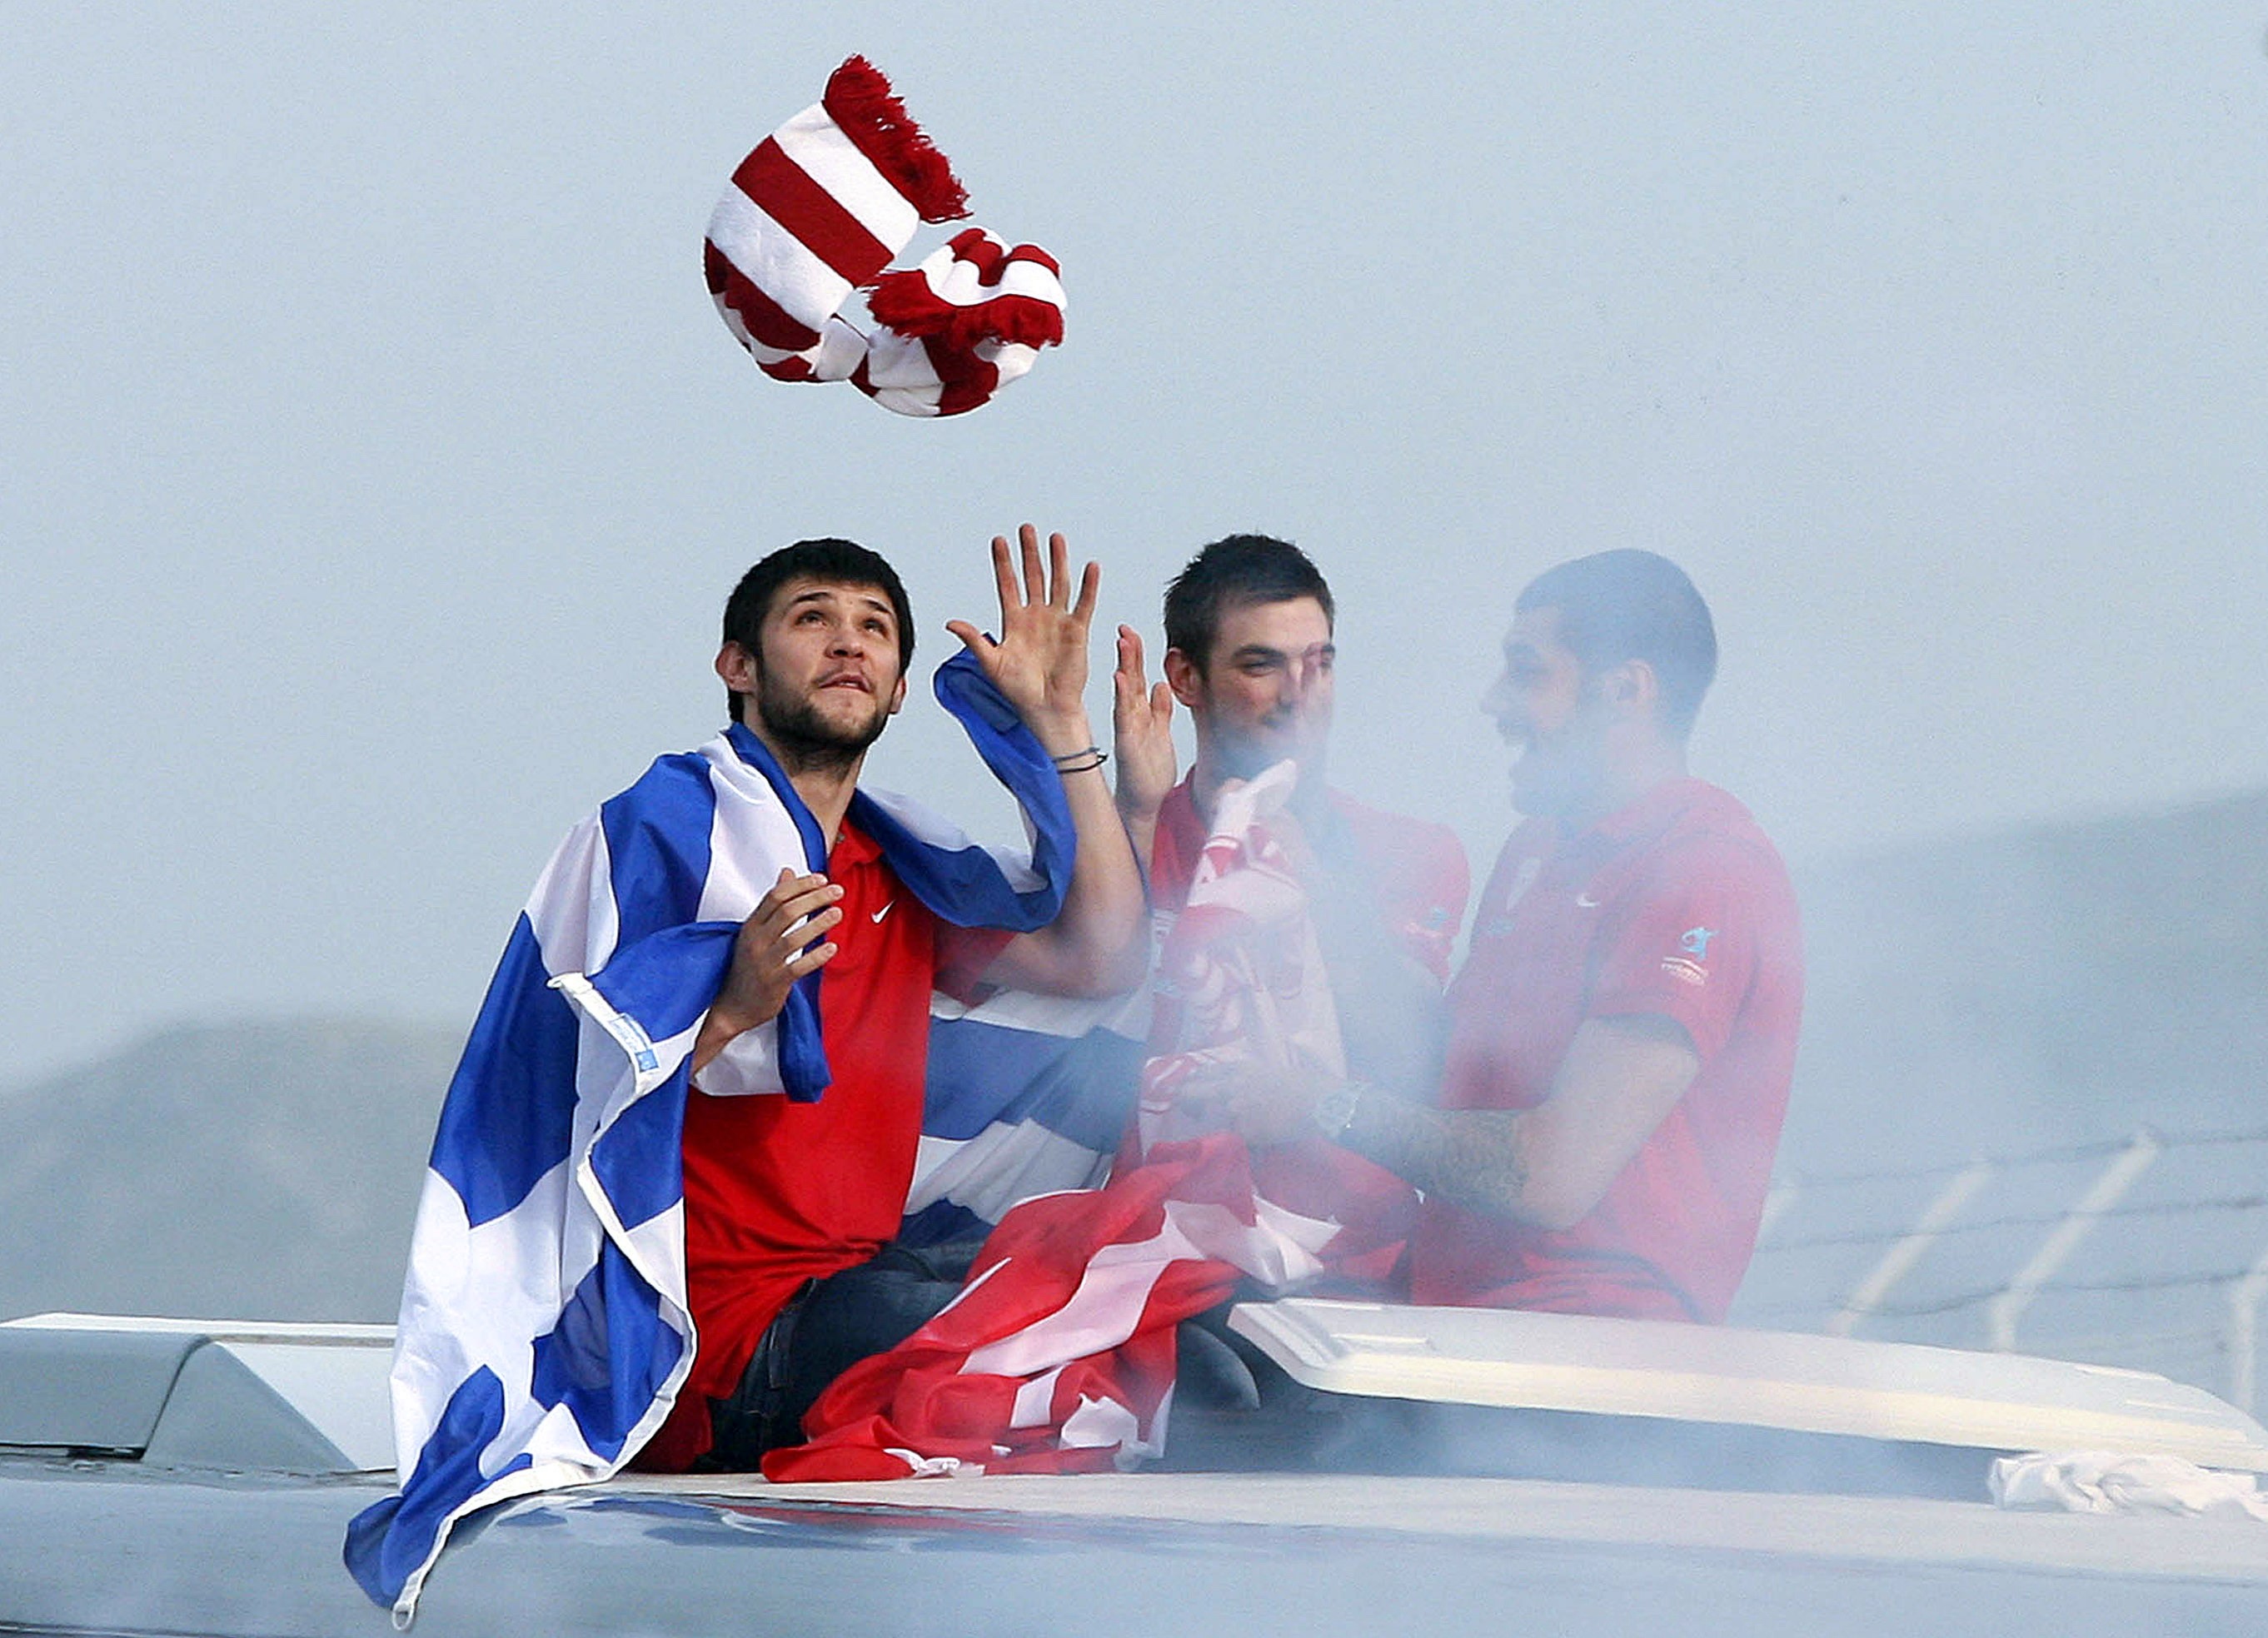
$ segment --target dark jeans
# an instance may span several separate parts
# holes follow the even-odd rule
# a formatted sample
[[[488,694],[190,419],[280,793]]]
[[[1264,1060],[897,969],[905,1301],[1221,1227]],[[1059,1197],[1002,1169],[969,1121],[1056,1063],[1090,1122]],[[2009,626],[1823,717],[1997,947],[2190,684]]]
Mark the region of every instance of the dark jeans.
[[[710,1400],[713,1445],[696,1471],[754,1472],[766,1451],[802,1443],[802,1418],[829,1384],[852,1365],[898,1345],[945,1307],[959,1291],[975,1245],[913,1249],[893,1244],[867,1262],[806,1283],[767,1326],[733,1396]]]
[[[957,1296],[979,1243],[920,1248],[892,1245],[865,1263],[806,1283],[768,1326],[732,1397],[710,1400],[713,1444],[695,1472],[755,1472],[765,1452],[803,1442],[802,1418],[828,1386],[849,1368],[902,1342]],[[1229,1303],[1179,1326],[1177,1380],[1166,1466],[1184,1471],[1300,1468],[1318,1465],[1318,1452],[1345,1447],[1342,1398],[1300,1387],[1225,1325]]]

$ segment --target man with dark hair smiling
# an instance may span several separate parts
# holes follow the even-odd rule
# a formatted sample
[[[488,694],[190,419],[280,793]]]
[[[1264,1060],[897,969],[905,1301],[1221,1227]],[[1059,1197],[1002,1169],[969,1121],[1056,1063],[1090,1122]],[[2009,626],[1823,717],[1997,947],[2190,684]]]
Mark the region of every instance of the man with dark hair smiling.
[[[1368,807],[1328,784],[1328,753],[1336,684],[1335,603],[1322,574],[1296,545],[1262,534],[1233,534],[1204,547],[1169,585],[1164,601],[1165,682],[1147,688],[1139,637],[1121,627],[1115,715],[1120,764],[1116,797],[1136,845],[1148,860],[1160,940],[1184,907],[1226,782],[1252,780],[1282,761],[1296,764],[1297,780],[1282,830],[1294,846],[1350,1072],[1407,1097],[1426,1096],[1438,1077],[1447,1025],[1441,993],[1468,892],[1469,873],[1462,844],[1447,826]],[[1370,1251],[1342,1265],[1359,1277],[1378,1279],[1389,1273],[1410,1222],[1409,1192],[1369,1164],[1317,1141],[1310,1145],[1319,1212],[1364,1196],[1373,1201]],[[1167,725],[1176,701],[1191,713],[1197,756],[1178,785]],[[1153,1028],[1151,1053],[1175,1048]]]
[[[1480,901],[1469,956],[1448,993],[1453,1027],[1437,1105],[1354,1080],[1326,1084],[1289,1075],[1226,1076],[1211,1090],[1229,1120],[1258,1145],[1325,1132],[1425,1192],[1410,1278],[1413,1301],[1721,1321],[1751,1256],[1792,1076],[1803,985],[1793,892],[1774,848],[1737,800],[1687,774],[1686,740],[1717,661],[1708,607],[1682,570],[1653,553],[1622,549],[1562,563],[1521,593],[1498,676],[1481,702],[1514,751],[1513,803],[1528,819],[1508,839]]]

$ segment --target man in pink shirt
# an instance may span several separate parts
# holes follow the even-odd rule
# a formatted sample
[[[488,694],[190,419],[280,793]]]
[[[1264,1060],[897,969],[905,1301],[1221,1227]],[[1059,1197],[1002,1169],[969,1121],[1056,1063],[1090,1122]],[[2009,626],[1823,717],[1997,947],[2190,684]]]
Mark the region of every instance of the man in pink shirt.
[[[1256,1144],[1290,1141],[1318,1131],[1402,1176],[1425,1194],[1410,1265],[1414,1301],[1721,1322],[1751,1255],[1792,1075],[1801,1002],[1801,952],[1794,898],[1777,851],[1737,800],[1687,773],[1686,740],[1717,664],[1709,610],[1683,570],[1652,553],[1622,549],[1554,568],[1523,591],[1484,709],[1514,751],[1513,803],[1528,818],[1506,842],[1478,906],[1469,953],[1449,993],[1451,1037],[1439,1101],[1431,1106],[1361,1083],[1247,1077],[1217,1089],[1228,1117]]]

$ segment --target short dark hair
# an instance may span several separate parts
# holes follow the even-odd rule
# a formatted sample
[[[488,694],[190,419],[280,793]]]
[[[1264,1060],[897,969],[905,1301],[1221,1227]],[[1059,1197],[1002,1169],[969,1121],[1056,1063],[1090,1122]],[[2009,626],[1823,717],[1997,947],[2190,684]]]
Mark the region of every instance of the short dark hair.
[[[909,599],[896,571],[879,555],[850,540],[830,537],[800,540],[767,555],[747,571],[728,598],[722,621],[722,640],[740,644],[762,663],[761,633],[777,591],[789,581],[802,578],[872,588],[883,591],[891,606],[897,623],[901,675],[909,667],[916,640]],[[739,694],[728,688],[728,716],[740,720]]]
[[[1515,607],[1522,612],[1547,608],[1558,612],[1558,637],[1587,671],[1609,668],[1635,658],[1650,664],[1660,681],[1662,724],[1679,739],[1689,734],[1717,668],[1717,641],[1708,606],[1684,571],[1665,557],[1642,549],[1623,547],[1564,562],[1538,577],[1519,595]]]
[[[1241,533],[1225,537],[1203,547],[1167,587],[1162,619],[1168,647],[1181,650],[1201,671],[1204,670],[1223,613],[1233,606],[1312,598],[1318,601],[1329,623],[1335,624],[1335,604],[1325,579],[1305,553],[1290,542],[1260,534]]]

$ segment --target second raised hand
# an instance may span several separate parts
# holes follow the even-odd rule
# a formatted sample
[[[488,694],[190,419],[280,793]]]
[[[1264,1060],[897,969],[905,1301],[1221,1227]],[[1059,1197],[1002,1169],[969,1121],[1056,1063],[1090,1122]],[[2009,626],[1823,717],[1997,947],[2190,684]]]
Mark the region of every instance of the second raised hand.
[[[1113,753],[1119,764],[1115,792],[1121,814],[1134,822],[1152,822],[1164,798],[1173,786],[1177,770],[1170,730],[1174,699],[1167,682],[1147,683],[1141,637],[1129,626],[1118,627],[1116,669],[1114,673]]]
[[[1082,571],[1075,602],[1071,595],[1066,542],[1060,533],[1049,535],[1047,556],[1042,559],[1037,528],[1027,523],[1019,531],[1020,553],[1013,554],[1005,536],[992,539],[991,556],[1000,608],[1000,637],[996,641],[966,621],[948,621],[946,628],[971,651],[990,679],[1051,753],[1064,754],[1089,745],[1084,694],[1087,679],[1089,633],[1099,588],[1100,568],[1090,561]]]

